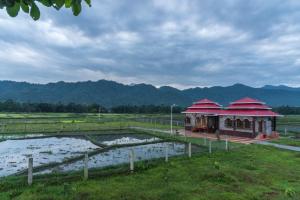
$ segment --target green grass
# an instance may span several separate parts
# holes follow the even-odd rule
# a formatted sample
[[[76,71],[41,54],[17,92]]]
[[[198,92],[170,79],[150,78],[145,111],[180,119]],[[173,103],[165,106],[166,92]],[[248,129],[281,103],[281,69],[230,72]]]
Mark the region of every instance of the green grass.
[[[167,130],[171,129],[168,121],[171,117],[167,114],[101,114],[99,119],[99,114],[83,113],[84,114],[67,113],[0,113],[0,134],[12,133],[15,134],[32,133],[51,132],[55,133],[59,132],[82,131],[88,131],[111,128],[123,128],[129,126],[139,126],[149,128],[157,128]],[[285,125],[300,127],[300,116],[294,115],[290,115],[278,118],[278,128],[283,134]],[[185,116],[181,114],[174,114],[174,119],[183,122]],[[177,126],[174,123],[174,129],[182,129],[182,126]],[[137,121],[135,120],[149,119],[145,122]]]
[[[286,115],[283,117],[279,117],[277,122],[279,125],[282,124],[291,124],[295,123],[296,124],[300,124],[300,115]]]
[[[218,152],[211,155],[204,154],[194,155],[192,159],[184,157],[172,158],[169,163],[159,161],[154,165],[149,168],[140,165],[136,172],[132,174],[124,172],[109,176],[94,176],[91,180],[83,181],[79,178],[67,181],[65,178],[47,179],[37,181],[31,188],[13,181],[8,180],[4,181],[0,184],[0,199],[22,199],[26,200],[45,199],[65,200],[70,199],[143,199],[156,200],[161,199],[165,200],[190,199],[195,199],[199,200],[204,199],[215,200],[224,199],[228,200],[233,199],[241,199],[264,200],[271,199],[277,200],[300,199],[300,153],[279,150],[272,147],[268,147],[255,145],[248,145],[230,152]]]
[[[171,199],[208,199],[212,200],[227,199],[250,199],[254,200],[275,199],[279,200],[300,199],[300,153],[281,150],[271,147],[255,145],[244,145],[233,143],[228,144],[231,150],[227,152],[223,151],[225,147],[224,141],[212,142],[213,150],[212,156],[205,153],[194,155],[192,159],[184,157],[171,158],[169,163],[164,163],[162,159],[138,163],[136,173],[129,174],[127,165],[95,170],[91,171],[91,179],[87,181],[82,181],[82,173],[74,172],[63,175],[45,175],[34,178],[34,185],[30,187],[26,186],[26,177],[10,177],[0,180],[0,200],[13,199],[45,199],[49,200],[53,199],[125,199],[162,199],[166,200]],[[0,134],[18,134],[47,132],[51,133],[64,132],[82,132],[95,130],[118,129],[130,126],[136,126],[148,128],[157,128],[169,131],[169,124],[156,124],[148,122],[136,122],[135,118],[159,119],[168,120],[170,115],[101,114],[100,119],[97,114],[50,113],[27,114],[13,113],[0,113],[0,120]],[[203,145],[204,139],[187,138],[155,132],[150,133],[164,138],[190,142]],[[278,120],[278,124],[300,123],[300,116],[287,116]],[[284,138],[274,141],[291,145],[291,141]],[[174,115],[175,119],[182,120],[184,115]],[[174,129],[180,129],[180,126],[174,126]]]
[[[0,116],[0,134],[19,134],[46,133],[69,132],[74,132],[91,131],[115,128],[125,128],[129,126],[137,126],[147,128],[156,128],[166,130],[170,129],[169,123],[160,123],[162,118],[164,120],[169,120],[169,116],[150,115],[118,114],[102,114],[100,117],[96,114],[61,114],[57,113],[45,114],[6,114],[2,113]],[[145,122],[136,121],[147,117],[148,121]],[[182,126],[177,126],[174,124],[174,129],[182,129]],[[157,120],[155,124],[155,119]],[[7,115],[10,117],[5,116]]]
[[[286,138],[288,137],[284,138],[286,137],[280,137],[282,138],[272,140],[271,142],[274,143],[288,145],[293,146],[300,147],[300,139]]]

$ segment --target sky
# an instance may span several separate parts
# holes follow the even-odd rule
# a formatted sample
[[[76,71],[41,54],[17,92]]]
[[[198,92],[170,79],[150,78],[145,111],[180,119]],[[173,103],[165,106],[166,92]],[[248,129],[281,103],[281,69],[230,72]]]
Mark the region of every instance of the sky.
[[[176,87],[180,89],[195,87],[225,86],[240,83],[255,87],[260,87],[267,84],[272,85],[278,85],[282,84],[294,87],[300,87],[300,1],[296,0],[221,0],[102,0],[92,0],[92,7],[84,6],[81,15],[75,18],[70,10],[64,9],[57,11],[52,8],[44,8],[40,6],[42,14],[40,21],[33,21],[28,15],[21,13],[15,18],[8,17],[5,10],[0,10],[0,80],[6,80],[25,81],[35,83],[44,83],[62,81],[69,82],[106,79],[126,84],[148,83],[158,87],[166,85]]]

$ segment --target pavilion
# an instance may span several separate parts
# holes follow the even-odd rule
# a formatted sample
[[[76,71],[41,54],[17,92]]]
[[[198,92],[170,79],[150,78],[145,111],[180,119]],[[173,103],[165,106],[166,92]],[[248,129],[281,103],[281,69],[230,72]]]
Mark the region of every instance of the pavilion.
[[[224,108],[219,104],[210,100],[206,99],[201,100],[195,103],[191,106],[187,108],[187,110],[183,112],[185,115],[185,129],[195,132],[218,133],[222,134],[255,138],[259,135],[263,137],[275,137],[279,135],[276,131],[276,120],[280,115],[272,111],[270,107],[265,104],[265,103],[258,100],[247,97],[230,103],[228,107]]]

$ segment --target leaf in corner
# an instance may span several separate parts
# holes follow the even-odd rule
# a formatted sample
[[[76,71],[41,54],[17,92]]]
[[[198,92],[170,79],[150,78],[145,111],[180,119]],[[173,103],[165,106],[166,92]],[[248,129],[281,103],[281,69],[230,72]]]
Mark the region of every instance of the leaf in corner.
[[[59,9],[65,4],[65,0],[55,0],[55,3],[58,9]]]
[[[39,0],[39,2],[41,2],[44,6],[49,7],[53,6],[52,5],[52,1],[50,0]]]
[[[85,0],[85,2],[89,5],[87,6],[91,7],[91,0]]]
[[[7,4],[5,4],[5,0],[0,0],[0,9],[5,8],[3,7]]]
[[[73,2],[72,6],[72,10],[74,15],[77,16],[80,14],[81,10],[81,3],[77,2]]]
[[[40,11],[36,4],[33,2],[32,3],[30,12],[30,16],[35,20],[38,20],[40,17]]]
[[[25,4],[23,0],[21,0],[20,3],[22,9],[25,13],[29,13],[29,6],[26,4]]]
[[[66,8],[70,8],[72,5],[72,0],[65,0],[65,6]]]
[[[12,17],[16,17],[17,16],[20,9],[20,3],[18,2],[16,2],[12,5],[14,6],[7,6],[6,9],[7,13]]]

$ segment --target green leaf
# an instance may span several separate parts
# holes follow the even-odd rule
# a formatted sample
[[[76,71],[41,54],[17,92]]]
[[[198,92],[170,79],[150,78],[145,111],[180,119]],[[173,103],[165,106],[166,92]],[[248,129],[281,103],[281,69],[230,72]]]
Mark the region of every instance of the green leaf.
[[[6,7],[13,7],[15,3],[15,0],[5,0]]]
[[[41,2],[44,6],[49,7],[53,6],[52,5],[52,1],[50,0],[39,0],[39,2]]]
[[[72,5],[72,0],[65,0],[65,6],[66,8],[70,8]]]
[[[0,0],[0,9],[2,9],[5,5],[5,0]]]
[[[13,6],[9,7],[11,6],[7,6],[6,9],[7,13],[12,17],[16,17],[17,16],[20,9],[20,3],[16,2],[15,2]]]
[[[80,14],[81,10],[81,3],[80,3],[76,1],[77,2],[73,2],[72,6],[72,10],[74,15],[77,16]]]
[[[91,0],[85,0],[85,2],[89,5],[87,6],[91,7]]]
[[[35,20],[38,20],[40,17],[40,11],[36,4],[33,2],[32,3],[30,12],[30,16]]]
[[[57,7],[57,9],[59,9],[65,4],[65,0],[55,0],[55,3]]]
[[[25,13],[29,13],[29,6],[22,1],[24,0],[21,0],[20,3],[22,9]]]

